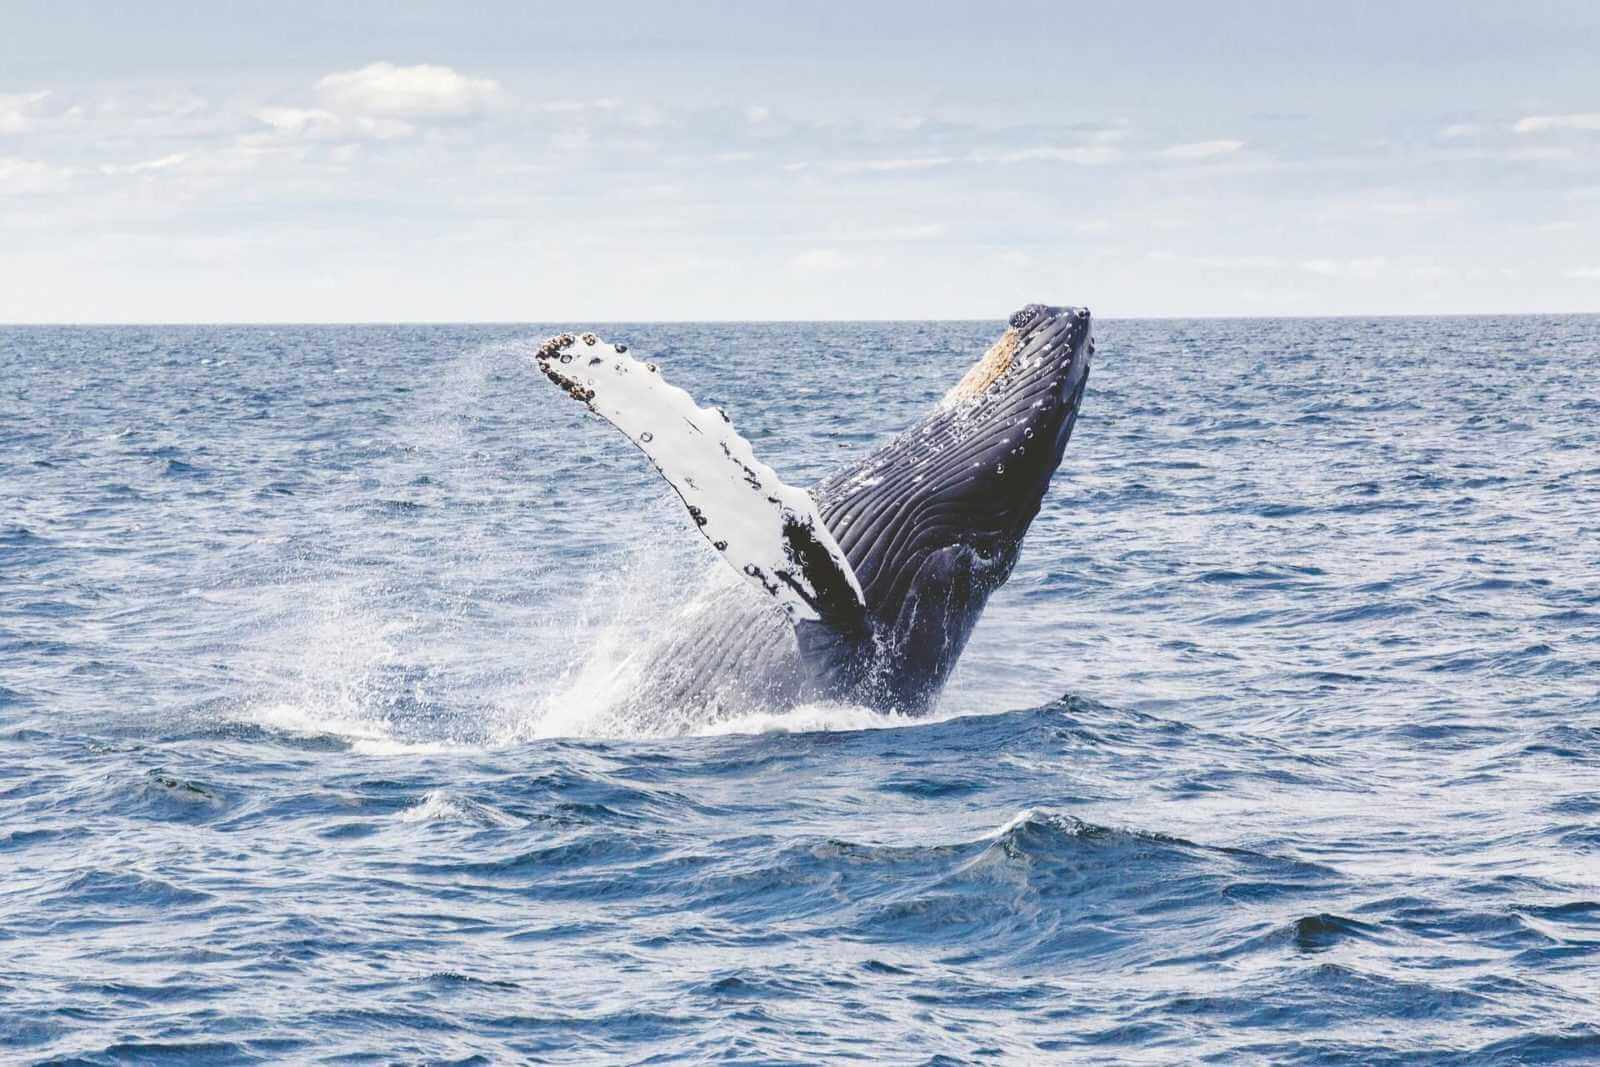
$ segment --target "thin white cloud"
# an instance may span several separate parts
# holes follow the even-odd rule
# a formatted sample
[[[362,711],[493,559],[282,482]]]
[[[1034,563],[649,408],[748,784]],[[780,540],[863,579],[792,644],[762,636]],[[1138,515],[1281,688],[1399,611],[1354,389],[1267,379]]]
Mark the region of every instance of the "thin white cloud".
[[[994,154],[978,153],[972,157],[975,162],[986,163],[1014,164],[1039,161],[1048,162],[1064,162],[1090,166],[1108,164],[1120,158],[1119,150],[1107,144],[1082,146],[1041,146]]]
[[[427,64],[400,66],[386,62],[377,62],[356,70],[331,73],[318,81],[316,88],[323,102],[334,111],[371,116],[418,119],[459,118],[476,114],[498,103],[504,95],[498,83],[491,79],[468,77],[449,67]]]
[[[38,160],[10,157],[0,157],[0,196],[37,194],[52,191],[58,188],[75,173],[71,168],[58,168]]]
[[[1146,254],[1148,259],[1157,262],[1215,270],[1274,270],[1282,268],[1282,261],[1277,257],[1262,255],[1229,257],[1185,255],[1167,250],[1155,250]]]
[[[1469,205],[1469,200],[1460,197],[1426,196],[1405,197],[1399,189],[1391,191],[1369,192],[1362,196],[1337,199],[1330,202],[1317,215],[1330,220],[1359,220],[1377,217],[1410,218],[1434,217],[1462,213]]]
[[[1212,140],[1173,145],[1163,150],[1160,154],[1165,158],[1181,160],[1206,160],[1232,154],[1240,150],[1245,146],[1245,142],[1237,140]]]
[[[1362,280],[1371,280],[1383,273],[1388,261],[1383,257],[1358,257],[1346,259],[1317,258],[1303,261],[1300,265],[1303,270],[1316,275],[1333,278],[1346,278]]]
[[[48,90],[17,94],[0,94],[0,134],[14,134],[26,131],[46,114],[46,103],[51,95]]]
[[[1404,199],[1394,200],[1382,199],[1373,201],[1369,206],[1369,211],[1374,214],[1404,217],[1424,217],[1459,213],[1466,208],[1467,202],[1464,198],[1454,197],[1421,197],[1414,199]]]
[[[937,239],[947,233],[944,224],[928,223],[886,227],[867,227],[856,229],[837,228],[827,234],[826,239],[833,241],[852,242],[876,242],[889,243]]]
[[[753,124],[767,123],[772,117],[769,107],[757,105],[752,105],[745,108],[744,114],[747,121]]]
[[[830,273],[848,268],[851,264],[850,258],[833,248],[813,248],[805,251],[793,257],[790,261],[791,267],[807,273]]]
[[[614,98],[604,97],[590,100],[568,99],[560,99],[543,102],[536,106],[537,111],[554,114],[567,114],[584,112],[589,110],[612,111],[621,106],[621,101]]]
[[[953,163],[952,157],[939,156],[937,157],[921,157],[851,161],[842,162],[835,165],[834,169],[841,173],[871,172],[875,173],[929,169]]]
[[[1575,154],[1571,148],[1548,145],[1524,145],[1504,153],[1504,158],[1516,161],[1564,161],[1574,158]]]
[[[1577,268],[1568,272],[1567,276],[1571,278],[1581,280],[1600,281],[1600,266],[1592,267]]]
[[[100,173],[107,175],[125,175],[145,173],[169,169],[184,164],[189,158],[189,153],[181,152],[167,155],[159,158],[122,165],[110,164],[99,166]]]
[[[363,116],[345,117],[321,108],[267,107],[257,111],[254,116],[282,136],[307,140],[343,140],[358,139],[387,140],[407,136],[415,132],[415,127],[400,119]]]
[[[1600,113],[1574,113],[1558,115],[1538,115],[1522,117],[1511,128],[1517,133],[1522,134],[1566,130],[1600,131]]]
[[[1460,123],[1447,126],[1440,130],[1438,137],[1447,140],[1452,140],[1476,137],[1482,132],[1482,128],[1477,124],[1473,123]]]
[[[119,89],[96,101],[92,108],[95,118],[115,117],[123,120],[146,121],[153,119],[187,119],[203,114],[209,106],[204,98],[187,89],[161,90]]]

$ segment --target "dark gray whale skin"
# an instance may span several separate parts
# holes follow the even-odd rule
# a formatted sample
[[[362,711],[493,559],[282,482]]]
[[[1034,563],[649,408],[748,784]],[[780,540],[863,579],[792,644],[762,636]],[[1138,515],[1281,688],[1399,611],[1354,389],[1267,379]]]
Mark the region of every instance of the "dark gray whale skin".
[[[827,700],[910,714],[926,712],[941,691],[991,593],[1007,580],[1070,438],[1082,400],[1093,347],[1088,310],[1030,305],[1010,317],[1017,348],[1008,368],[970,401],[940,408],[856,464],[829,477],[811,490],[822,517],[852,566],[865,597],[867,615],[852,626],[808,622],[792,625],[782,611],[761,602],[742,584],[718,589],[663,643],[651,649],[633,689],[635,701],[655,707],[704,708],[726,715]]]

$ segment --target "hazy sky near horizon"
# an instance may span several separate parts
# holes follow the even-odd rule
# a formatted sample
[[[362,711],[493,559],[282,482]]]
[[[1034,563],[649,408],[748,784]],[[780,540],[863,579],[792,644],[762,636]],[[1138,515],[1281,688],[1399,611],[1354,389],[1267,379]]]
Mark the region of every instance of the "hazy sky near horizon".
[[[111,5],[7,0],[0,37],[0,322],[999,318],[1027,300],[1087,304],[1104,316],[1600,311],[1600,5],[1589,3],[792,3],[304,3]]]

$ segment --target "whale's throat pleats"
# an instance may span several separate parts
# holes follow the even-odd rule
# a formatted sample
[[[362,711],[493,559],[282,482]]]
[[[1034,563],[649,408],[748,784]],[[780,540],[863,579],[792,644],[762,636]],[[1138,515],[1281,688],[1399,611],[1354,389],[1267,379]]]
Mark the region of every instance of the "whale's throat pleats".
[[[645,454],[682,499],[697,529],[737,573],[783,608],[793,623],[816,622],[842,634],[856,634],[866,625],[865,602],[857,578],[807,491],[786,484],[760,459],[722,411],[697,405],[687,392],[664,381],[656,366],[627,356],[625,346],[606,343],[592,334],[565,335],[544,342],[535,357],[545,376],[619,430]]]

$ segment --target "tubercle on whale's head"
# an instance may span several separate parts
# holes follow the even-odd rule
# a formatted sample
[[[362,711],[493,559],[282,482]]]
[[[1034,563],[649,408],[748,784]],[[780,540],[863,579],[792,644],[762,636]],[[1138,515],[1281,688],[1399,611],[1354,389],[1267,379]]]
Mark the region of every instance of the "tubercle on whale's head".
[[[947,409],[999,397],[1018,388],[1032,388],[1045,379],[1059,378],[1065,388],[1069,375],[1075,382],[1080,380],[1094,349],[1090,314],[1087,308],[1061,307],[1030,304],[1010,315],[1006,329],[942,400],[940,406]],[[1070,390],[1061,394],[1064,401]]]

